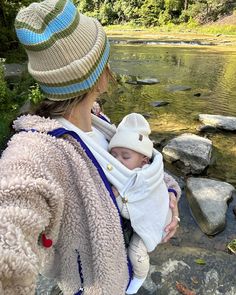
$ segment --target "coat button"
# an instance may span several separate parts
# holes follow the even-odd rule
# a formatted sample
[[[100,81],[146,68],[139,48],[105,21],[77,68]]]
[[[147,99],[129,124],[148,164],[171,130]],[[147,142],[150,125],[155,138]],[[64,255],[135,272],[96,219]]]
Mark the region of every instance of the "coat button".
[[[126,197],[122,197],[122,201],[123,203],[127,203],[128,202],[128,198],[125,196]]]
[[[110,171],[113,169],[113,168],[111,164],[107,164],[107,170]]]

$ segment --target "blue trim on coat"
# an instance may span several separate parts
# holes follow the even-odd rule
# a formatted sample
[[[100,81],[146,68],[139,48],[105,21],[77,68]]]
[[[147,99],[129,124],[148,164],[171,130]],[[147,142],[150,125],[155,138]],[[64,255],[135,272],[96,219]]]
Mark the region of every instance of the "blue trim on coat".
[[[57,137],[59,137],[66,134],[70,135],[78,141],[83,149],[94,165],[98,171],[105,185],[105,186],[109,193],[112,200],[118,211],[120,219],[120,224],[123,231],[123,224],[121,214],[117,204],[116,199],[113,192],[110,184],[102,168],[88,147],[77,133],[73,131],[67,130],[64,128],[57,128],[47,133],[50,135]],[[132,278],[132,272],[133,274],[131,262],[128,256],[127,257],[127,262],[129,274],[129,280],[127,288],[128,288]]]
[[[81,138],[76,132],[64,129],[65,128],[58,128],[48,132],[48,134],[57,137],[59,137],[66,134],[70,135],[78,141],[83,149],[94,165],[98,171],[113,201],[119,213],[120,221],[120,222],[122,226],[122,221],[119,208],[118,208],[115,197],[112,191],[111,186],[102,168],[92,153],[88,147],[83,141]]]
[[[85,152],[97,169],[108,191],[113,202],[116,207],[119,214],[121,227],[123,231],[123,224],[121,214],[117,204],[116,199],[113,192],[110,184],[102,168],[88,147],[82,140],[79,135],[75,132],[73,131],[67,130],[64,128],[58,128],[48,132],[46,133],[57,138],[67,134],[71,135],[74,138],[78,141]],[[77,259],[78,265],[78,269],[81,281],[81,286],[80,290],[76,293],[73,295],[82,295],[83,291],[84,291],[83,286],[84,281],[80,256],[78,250],[76,250],[76,251],[78,255]],[[133,274],[131,262],[128,256],[127,257],[127,263],[129,275],[129,281],[127,287],[128,288],[130,284],[132,277],[132,272]],[[39,132],[38,130],[34,129],[28,129],[30,130],[23,129],[18,130],[21,132]]]
[[[76,293],[73,295],[82,295],[84,290],[82,289],[80,290]]]
[[[82,294],[84,290],[84,278],[83,276],[82,267],[80,255],[78,250],[76,248],[77,257],[78,269],[80,277],[81,282],[81,286],[78,292],[73,295],[82,295]]]

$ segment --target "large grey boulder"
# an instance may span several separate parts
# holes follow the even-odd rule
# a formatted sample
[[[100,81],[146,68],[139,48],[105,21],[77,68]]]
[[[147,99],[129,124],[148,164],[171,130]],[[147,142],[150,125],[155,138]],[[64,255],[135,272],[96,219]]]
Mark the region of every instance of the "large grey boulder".
[[[209,126],[220,129],[230,131],[236,131],[236,117],[225,116],[219,115],[201,114],[199,114],[199,121],[203,123],[204,125]]]
[[[212,143],[211,140],[189,133],[185,133],[169,141],[167,145],[164,147],[162,152],[165,160],[168,162],[175,164],[186,174],[192,173],[197,174],[201,173],[210,163],[212,147]]]
[[[197,178],[191,177],[187,179],[186,189],[187,187],[186,195],[193,215],[195,219],[202,231],[208,235],[214,235],[222,231],[225,227],[226,220],[227,202],[232,196],[234,189],[232,185],[225,182],[210,179],[202,178]]]

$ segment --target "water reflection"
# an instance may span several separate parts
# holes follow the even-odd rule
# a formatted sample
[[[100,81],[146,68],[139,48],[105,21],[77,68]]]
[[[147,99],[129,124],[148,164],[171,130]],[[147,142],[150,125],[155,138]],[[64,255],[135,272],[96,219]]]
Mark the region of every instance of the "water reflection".
[[[105,111],[111,117],[115,123],[118,123],[123,116],[130,112],[141,112],[150,116],[149,121],[151,125],[154,135],[167,139],[181,133],[188,132],[198,133],[195,128],[201,124],[197,121],[198,114],[203,113],[236,116],[236,52],[229,52],[217,51],[213,48],[205,47],[171,47],[155,46],[133,45],[112,45],[111,67],[124,81],[126,76],[136,76],[140,78],[157,78],[160,82],[159,84],[147,86],[137,85],[137,86],[120,83],[114,90],[113,95],[109,99],[109,103],[105,104]],[[235,171],[236,163],[236,135],[232,133],[208,134],[213,143],[214,147],[213,157],[214,163],[208,171],[209,176],[228,181],[235,185],[236,183],[236,175]],[[149,103],[153,101],[166,101],[170,103],[164,107],[156,108]],[[173,86],[184,86],[191,88],[187,91],[173,91]]]

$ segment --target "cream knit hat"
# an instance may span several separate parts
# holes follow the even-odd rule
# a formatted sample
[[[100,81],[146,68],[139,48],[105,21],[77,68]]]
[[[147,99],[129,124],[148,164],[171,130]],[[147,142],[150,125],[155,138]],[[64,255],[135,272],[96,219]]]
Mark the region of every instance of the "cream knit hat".
[[[121,147],[128,148],[132,150],[140,153],[150,158],[151,158],[153,149],[153,143],[148,137],[151,132],[149,124],[145,118],[140,114],[135,113],[131,113],[123,118],[123,119],[117,128],[116,134],[112,138],[109,144],[109,150],[115,147]]]
[[[95,19],[80,14],[74,5],[71,0],[46,0],[39,3],[33,3],[26,8],[20,10],[16,18],[15,25],[17,36],[25,48],[29,58],[28,67],[29,73],[33,76],[38,83],[48,99],[55,100],[63,100],[70,99],[87,92],[95,85],[102,73],[108,61],[110,49],[105,33],[100,23]]]

